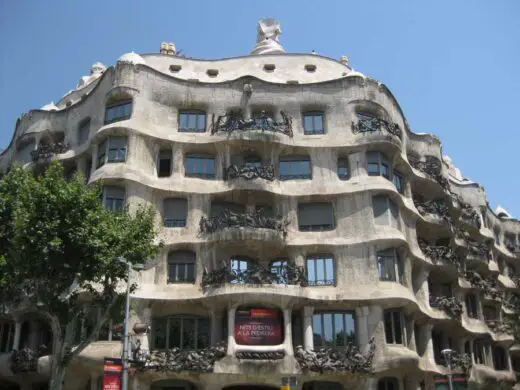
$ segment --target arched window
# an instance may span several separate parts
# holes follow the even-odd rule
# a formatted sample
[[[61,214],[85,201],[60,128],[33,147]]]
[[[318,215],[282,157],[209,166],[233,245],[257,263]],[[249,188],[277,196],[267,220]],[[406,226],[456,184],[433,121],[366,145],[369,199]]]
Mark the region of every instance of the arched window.
[[[105,113],[104,124],[108,124],[113,123],[119,121],[126,120],[130,118],[132,113],[132,109],[133,103],[131,99],[121,100],[106,105]]]

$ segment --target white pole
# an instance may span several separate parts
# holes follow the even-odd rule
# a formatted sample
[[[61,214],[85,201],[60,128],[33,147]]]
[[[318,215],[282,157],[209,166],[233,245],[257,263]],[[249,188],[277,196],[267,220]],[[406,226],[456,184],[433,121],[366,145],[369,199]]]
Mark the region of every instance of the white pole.
[[[128,390],[129,351],[129,331],[128,327],[129,321],[130,297],[130,283],[131,273],[132,267],[130,262],[126,262],[128,267],[127,280],[126,302],[125,309],[124,336],[123,343],[123,357],[122,355],[123,362],[122,383],[121,390]]]

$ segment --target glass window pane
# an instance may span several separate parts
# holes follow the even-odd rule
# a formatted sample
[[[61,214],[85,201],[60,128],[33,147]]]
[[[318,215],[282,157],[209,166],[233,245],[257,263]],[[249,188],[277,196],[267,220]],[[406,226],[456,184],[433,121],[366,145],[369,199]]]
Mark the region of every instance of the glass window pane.
[[[190,319],[184,318],[183,320],[182,339],[182,348],[185,349],[194,349],[196,340],[195,337],[195,319]]]
[[[153,342],[153,346],[158,349],[165,349],[166,347],[166,320],[164,319],[156,319],[154,320],[153,321],[153,328],[154,326],[153,332],[154,338]]]
[[[395,342],[395,343],[399,344],[403,344],[402,333],[401,313],[399,312],[395,312],[393,313],[394,321]]]
[[[384,317],[384,323],[386,342],[389,343],[394,343],[393,330],[392,323],[393,321],[392,316],[392,312],[385,312]]]
[[[317,315],[313,315],[312,319],[313,335],[314,341],[314,345],[319,347],[324,345],[324,341],[322,337],[323,331],[322,333],[322,328],[321,323],[322,315],[320,314],[315,314]]]
[[[211,158],[206,160],[206,173],[212,175],[216,174],[215,173],[215,160]]]
[[[181,319],[179,318],[170,318],[169,321],[169,348],[180,347],[181,347]]]
[[[332,258],[329,258],[325,259],[325,270],[327,285],[335,279],[334,274],[334,263]]]
[[[334,338],[333,327],[333,315],[329,313],[325,314],[323,314],[323,335],[325,342],[326,345],[333,345]]]
[[[324,284],[325,280],[325,265],[322,259],[317,259],[316,279],[316,280],[318,283],[319,284]]]
[[[309,282],[314,284],[315,283],[317,279],[315,267],[315,263],[314,259],[308,259],[307,262],[307,277]]]
[[[379,169],[379,164],[377,163],[368,163],[368,174],[371,176],[377,176],[380,174]]]
[[[179,128],[182,129],[187,129],[188,127],[188,115],[184,113],[181,113],[179,119]]]
[[[290,175],[290,164],[289,162],[281,161],[280,164],[280,175],[282,176],[286,176]]]
[[[309,115],[305,115],[304,118],[304,130],[309,132],[314,130],[313,121],[313,117]]]
[[[210,320],[208,319],[198,319],[197,322],[197,343],[196,348],[199,349],[207,348],[210,344]]]
[[[187,267],[186,274],[186,281],[189,282],[194,282],[195,280],[195,264],[187,264],[186,267]]]
[[[314,116],[314,129],[319,132],[321,132],[324,130],[323,123],[323,117],[321,114],[319,115]]]
[[[345,330],[347,337],[347,342],[355,343],[356,342],[355,331],[355,322],[353,314],[349,313],[348,312],[345,316],[345,322],[346,326]]]
[[[188,128],[191,130],[196,129],[197,121],[197,119],[196,114],[189,114],[188,117]]]
[[[334,314],[334,328],[335,333],[334,340],[334,344],[337,346],[345,346],[346,344],[345,343],[346,337],[344,326],[344,314],[339,313],[335,313],[337,314]]]
[[[197,129],[201,131],[205,131],[205,130],[206,124],[205,126],[206,115],[204,114],[198,114],[197,117]]]

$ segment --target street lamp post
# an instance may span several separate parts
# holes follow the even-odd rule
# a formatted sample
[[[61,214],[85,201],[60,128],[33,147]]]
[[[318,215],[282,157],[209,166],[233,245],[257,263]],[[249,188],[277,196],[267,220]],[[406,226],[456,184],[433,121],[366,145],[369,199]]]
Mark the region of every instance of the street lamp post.
[[[121,390],[127,390],[128,388],[129,355],[129,322],[130,300],[130,290],[131,272],[133,267],[137,269],[142,268],[142,265],[138,264],[134,265],[122,257],[118,257],[117,260],[120,263],[127,265],[127,281],[126,296],[125,309],[124,332],[123,345],[122,358],[123,368],[122,373]]]
[[[447,363],[448,373],[449,390],[453,390],[452,376],[451,363],[451,358],[454,352],[452,349],[445,349],[441,351],[441,353],[444,357],[445,358]]]

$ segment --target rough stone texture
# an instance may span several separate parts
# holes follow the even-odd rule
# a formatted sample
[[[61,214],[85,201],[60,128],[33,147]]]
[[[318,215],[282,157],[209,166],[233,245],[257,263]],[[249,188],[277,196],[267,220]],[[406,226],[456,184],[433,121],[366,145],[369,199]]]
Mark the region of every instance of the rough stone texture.
[[[166,373],[155,373],[151,366],[133,378],[138,389],[149,389],[155,380],[169,378],[188,380],[202,389],[219,389],[235,383],[264,383],[279,387],[282,376],[298,376],[299,385],[314,380],[340,381],[348,388],[377,390],[379,377],[396,377],[404,390],[416,389],[422,381],[431,388],[434,374],[446,374],[446,367],[436,364],[431,331],[438,330],[453,340],[453,348],[462,356],[466,343],[488,336],[490,346],[510,347],[515,339],[500,325],[483,321],[484,303],[498,306],[502,322],[506,312],[519,312],[520,301],[512,283],[504,286],[496,261],[501,258],[518,265],[519,252],[507,250],[503,239],[506,232],[517,241],[506,245],[519,245],[520,223],[515,219],[498,218],[487,204],[485,192],[479,184],[452,178],[441,156],[441,142],[433,135],[412,133],[397,101],[384,85],[353,71],[344,63],[316,55],[300,54],[267,54],[221,60],[202,61],[168,54],[140,55],[139,64],[122,61],[65,96],[50,110],[33,110],[20,116],[10,145],[0,156],[0,172],[17,161],[34,168],[30,152],[40,150],[49,133],[65,133],[64,149],[52,150],[52,157],[74,165],[94,182],[123,186],[131,212],[139,203],[158,207],[157,224],[166,247],[138,274],[131,323],[149,324],[156,318],[185,314],[211,319],[211,345],[226,340],[228,349],[218,352],[187,351],[163,352],[153,350],[154,332],[139,335],[140,351],[134,350],[136,360],[155,359],[157,367],[166,367]],[[285,340],[279,346],[237,346],[233,333],[235,310],[245,305],[274,307],[283,311]],[[354,313],[357,345],[345,350],[314,351],[312,312],[347,311]],[[271,206],[273,214],[284,217],[286,236],[262,223],[228,223],[221,229],[200,228],[200,222],[211,219],[211,202],[216,200],[243,204],[249,216],[260,206]],[[97,342],[88,347],[71,366],[66,388],[79,390],[102,373],[102,358],[121,354],[120,342]],[[327,231],[305,232],[298,231],[298,203],[333,202],[334,228]],[[515,379],[508,353],[508,370],[494,370],[491,349],[484,364],[457,364],[475,386],[492,386]],[[168,251],[189,250],[196,254],[195,283],[168,284]],[[306,256],[329,254],[336,260],[332,283],[324,287],[307,284]],[[380,176],[368,176],[366,151],[383,151],[392,168],[404,175],[404,194],[398,193],[392,181]],[[109,163],[96,170],[99,144],[110,135],[127,136],[127,157],[124,163]],[[280,156],[309,156],[312,179],[278,181]],[[189,153],[215,156],[215,180],[186,177],[183,157]],[[163,227],[163,199],[171,197],[187,198],[186,228]],[[452,311],[453,317],[429,307],[429,274],[452,286],[453,301],[433,304]],[[397,281],[380,281],[377,253],[394,247],[400,259]],[[104,125],[104,102],[132,98],[133,108],[130,119]],[[206,133],[179,132],[178,117],[182,109],[206,112]],[[233,256],[251,257],[258,266],[242,283],[231,283],[228,261]],[[385,310],[403,313],[403,344],[387,343],[384,324]],[[325,132],[321,135],[304,135],[302,112],[324,111]],[[387,195],[397,207],[399,215],[375,219],[372,207],[373,195]],[[287,258],[295,274],[284,283],[271,274],[270,261]],[[11,370],[11,353],[0,355],[0,377],[20,384],[25,379]],[[157,157],[164,149],[172,152],[172,174],[168,177],[158,177]],[[469,291],[477,294],[477,318],[470,318],[460,305]],[[263,170],[243,169],[236,156],[260,155]],[[90,133],[86,142],[78,144],[79,125],[90,117]],[[346,158],[350,167],[347,181],[338,177],[337,158]],[[357,112],[367,112],[378,117],[377,123],[358,124]],[[36,369],[41,376],[48,375],[49,357],[40,357]],[[259,129],[251,125],[250,119],[263,110],[266,114]],[[242,113],[232,127],[226,125],[230,112]],[[360,352],[376,344],[370,363]],[[435,245],[436,240],[450,238],[451,246]],[[379,130],[362,132],[364,124]],[[212,135],[212,117],[219,124]],[[494,229],[500,232],[495,242]]]

